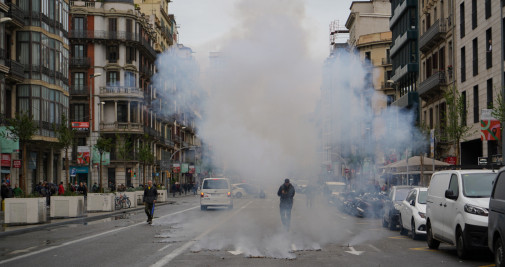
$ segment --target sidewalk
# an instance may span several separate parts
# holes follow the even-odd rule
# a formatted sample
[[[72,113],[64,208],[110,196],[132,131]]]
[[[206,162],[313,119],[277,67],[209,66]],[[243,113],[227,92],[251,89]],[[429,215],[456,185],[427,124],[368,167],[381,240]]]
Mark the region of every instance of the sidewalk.
[[[92,212],[86,213],[83,217],[73,218],[66,218],[48,219],[48,222],[39,224],[15,225],[8,225],[8,226],[4,224],[4,211],[0,211],[0,238],[7,236],[16,235],[44,229],[56,226],[68,224],[80,224],[84,223],[103,219],[127,213],[143,210],[144,206],[134,208],[117,210],[118,211],[102,212]],[[174,198],[170,196],[166,202],[162,202],[156,203],[157,206],[161,206],[165,205],[174,204],[176,199],[187,197],[195,197],[195,195],[191,194],[186,195],[182,194],[181,196],[178,195]],[[49,207],[48,209],[48,215],[49,213]]]

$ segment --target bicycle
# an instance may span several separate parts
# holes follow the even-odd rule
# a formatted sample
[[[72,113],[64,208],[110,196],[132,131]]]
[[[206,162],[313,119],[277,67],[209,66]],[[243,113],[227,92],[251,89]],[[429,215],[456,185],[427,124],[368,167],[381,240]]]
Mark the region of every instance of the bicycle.
[[[116,210],[119,210],[123,208],[130,208],[131,206],[131,202],[129,198],[126,194],[119,194],[119,196],[116,196],[115,201],[115,206]]]

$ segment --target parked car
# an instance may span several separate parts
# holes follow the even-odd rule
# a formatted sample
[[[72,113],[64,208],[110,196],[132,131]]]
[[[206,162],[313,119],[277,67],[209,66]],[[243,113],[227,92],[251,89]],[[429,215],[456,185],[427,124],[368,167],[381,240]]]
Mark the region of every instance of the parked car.
[[[411,237],[415,240],[420,235],[426,235],[426,208],[427,192],[428,188],[424,187],[417,188],[413,188],[408,194],[406,198],[402,203],[400,210],[400,234],[406,234],[409,230],[411,233]]]
[[[265,194],[262,189],[254,185],[247,183],[239,183],[237,184],[232,184],[232,194],[235,198],[250,197],[257,197],[264,198]]]
[[[393,186],[390,190],[388,196],[384,203],[383,214],[383,227],[387,227],[391,230],[395,230],[399,224],[400,209],[402,201],[406,199],[407,195],[412,188],[415,188],[412,186],[407,186]]]
[[[201,210],[207,210],[208,207],[214,207],[223,206],[233,209],[233,201],[231,193],[231,185],[229,179],[225,178],[205,178],[202,182],[201,196],[200,198]]]
[[[494,259],[496,267],[505,267],[505,252],[504,248],[505,240],[505,168],[502,168],[496,178],[490,199],[489,206],[488,229],[488,245],[490,249],[494,254]]]
[[[492,184],[496,176],[496,172],[491,170],[452,170],[433,173],[428,190],[427,206],[426,210],[427,240],[429,248],[434,249],[438,249],[441,241],[452,245],[456,245],[458,256],[463,259],[466,258],[470,250],[480,248],[487,248],[488,244],[488,212],[490,197],[492,189]]]

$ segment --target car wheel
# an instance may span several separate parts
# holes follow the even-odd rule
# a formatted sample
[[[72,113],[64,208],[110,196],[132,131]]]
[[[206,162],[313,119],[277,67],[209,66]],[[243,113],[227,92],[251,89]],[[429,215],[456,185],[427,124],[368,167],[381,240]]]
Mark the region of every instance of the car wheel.
[[[201,210],[207,210],[207,206],[203,205],[201,205]]]
[[[408,232],[408,230],[403,227],[403,223],[401,215],[400,215],[399,219],[400,229],[400,235],[406,235]]]
[[[494,256],[495,266],[498,267],[504,267],[505,265],[505,253],[501,237],[498,237],[494,245]]]
[[[241,192],[237,192],[235,195],[236,198],[241,198],[242,197],[242,193]]]
[[[412,218],[411,223],[411,236],[413,240],[416,240],[417,239],[416,230],[415,222]]]
[[[426,238],[428,246],[431,249],[438,249],[439,245],[440,245],[440,241],[434,239],[433,237],[432,228],[431,230],[431,226],[428,222],[427,227],[427,238]]]
[[[468,255],[468,250],[465,243],[464,236],[461,230],[458,227],[456,237],[456,245],[458,257],[461,259],[466,259]]]

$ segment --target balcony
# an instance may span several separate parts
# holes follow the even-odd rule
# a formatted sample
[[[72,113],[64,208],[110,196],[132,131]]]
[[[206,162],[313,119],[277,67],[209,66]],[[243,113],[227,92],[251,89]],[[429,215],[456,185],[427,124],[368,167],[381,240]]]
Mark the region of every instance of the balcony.
[[[405,94],[402,96],[396,101],[391,104],[394,106],[396,106],[400,108],[410,108],[415,106],[418,105],[419,101],[419,96],[417,92],[407,92],[409,93]]]
[[[12,3],[8,3],[9,9],[8,14],[7,12],[6,17],[10,17],[12,20],[10,23],[14,24],[15,26],[20,28],[24,26],[25,25],[24,16],[25,16],[24,11],[19,8],[16,4]]]
[[[417,33],[418,33],[417,29],[410,29],[405,32],[399,37],[394,40],[393,39],[393,44],[390,50],[390,55],[391,57],[395,55],[400,49],[401,48],[406,44],[408,40],[413,40],[417,39]]]
[[[171,140],[167,138],[164,139],[164,144],[169,147],[174,147],[175,145],[174,141]]]
[[[392,28],[407,9],[407,7],[416,7],[417,5],[417,1],[415,0],[405,0],[403,3],[396,7],[393,13],[394,14],[390,19],[390,23],[389,21],[390,28]]]
[[[100,87],[100,97],[103,98],[124,98],[133,99],[131,98],[143,99],[144,97],[143,91],[139,88],[135,87],[113,86],[108,86],[106,87]]]
[[[390,57],[386,57],[388,58],[382,58],[382,65],[391,65],[392,63]]]
[[[88,86],[82,85],[71,85],[69,89],[71,95],[74,96],[89,96]]]
[[[447,29],[445,21],[441,22],[438,19],[425,33],[420,36],[419,45],[420,51],[424,53],[428,51],[436,45],[440,40],[444,39]]]
[[[100,131],[104,133],[122,133],[139,134],[143,134],[144,132],[144,128],[141,123],[127,122],[119,122],[107,123],[101,122],[100,125]]]
[[[425,80],[420,83],[418,88],[418,92],[420,96],[423,100],[428,100],[441,95],[442,93],[443,95],[443,88],[442,88],[446,83],[446,78],[445,71],[440,71],[435,73]]]
[[[24,79],[24,68],[22,64],[14,60],[6,60],[6,61],[5,65],[9,67],[9,77],[19,82],[23,81]]]
[[[395,69],[393,77],[390,78],[395,81],[399,81],[402,78],[409,73],[416,72],[418,72],[419,68],[418,64],[413,62],[412,62],[402,66],[404,67],[399,67]]]
[[[70,67],[71,68],[86,68],[86,69],[90,67],[90,58],[70,58],[70,63],[69,61]]]

